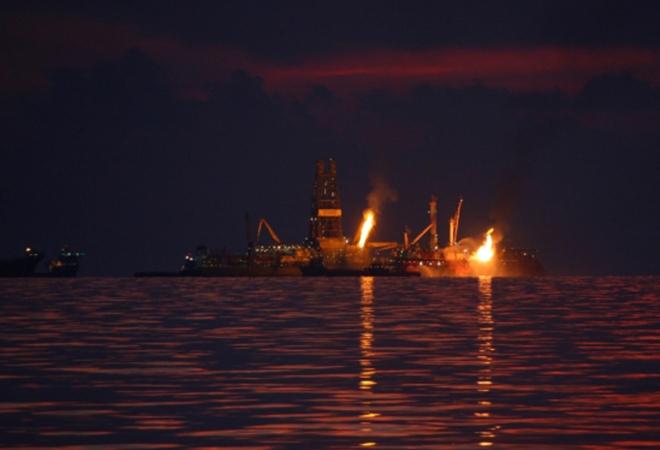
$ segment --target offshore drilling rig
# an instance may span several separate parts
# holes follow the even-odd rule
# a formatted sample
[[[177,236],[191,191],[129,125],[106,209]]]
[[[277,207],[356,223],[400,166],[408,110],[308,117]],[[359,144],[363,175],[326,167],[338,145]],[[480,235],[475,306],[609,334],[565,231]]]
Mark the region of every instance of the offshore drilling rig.
[[[351,241],[345,236],[342,222],[343,216],[337,178],[337,165],[333,159],[316,161],[308,235],[301,244],[285,244],[265,217],[259,220],[255,234],[247,216],[246,223],[248,247],[245,253],[214,252],[203,246],[198,247],[195,253],[187,254],[180,275],[219,276],[291,276],[308,275],[345,276],[366,275],[419,276],[540,275],[543,270],[533,251],[522,249],[497,249],[493,239],[493,228],[485,234],[481,246],[474,238],[459,239],[459,228],[463,199],[458,200],[454,214],[449,218],[447,246],[440,246],[438,228],[438,200],[432,195],[428,205],[428,225],[411,239],[409,230],[404,230],[402,243],[369,241],[369,236],[376,223],[376,212],[370,209],[365,210],[362,223]],[[263,244],[259,241],[265,229],[270,238],[271,244]]]
[[[337,167],[334,159],[329,159],[326,164],[323,160],[316,161],[316,168],[311,211],[309,221],[309,234],[306,241],[307,245],[312,248],[315,253],[309,264],[301,266],[302,274],[307,275],[359,275],[367,273],[375,273],[379,271],[378,267],[373,264],[372,251],[376,249],[381,250],[395,248],[398,244],[394,242],[366,242],[367,234],[361,236],[360,229],[356,232],[355,236],[351,242],[343,233],[341,202],[337,182]],[[371,226],[373,226],[373,213],[371,213]]]

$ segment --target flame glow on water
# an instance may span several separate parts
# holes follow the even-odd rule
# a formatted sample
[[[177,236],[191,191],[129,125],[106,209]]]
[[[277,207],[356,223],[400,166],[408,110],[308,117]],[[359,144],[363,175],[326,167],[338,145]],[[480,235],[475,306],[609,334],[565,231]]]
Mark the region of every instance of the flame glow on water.
[[[311,448],[310,435],[318,448],[426,449],[456,448],[520,450],[541,442],[547,448],[577,448],[591,442],[593,448],[660,448],[657,426],[657,396],[644,387],[655,387],[660,340],[659,314],[660,283],[658,277],[552,277],[497,279],[486,276],[433,282],[405,277],[343,278],[271,277],[198,279],[173,278],[166,283],[156,278],[136,282],[127,279],[82,277],[62,289],[62,279],[0,279],[1,308],[0,324],[5,342],[0,360],[0,374],[5,392],[31,393],[2,402],[4,440],[20,449],[50,442],[70,448],[92,442],[98,447],[117,448],[117,442],[134,442],[139,432],[139,448],[172,445],[209,449],[220,442],[238,442],[246,448]],[[557,351],[571,341],[571,358],[557,358]],[[614,333],[603,331],[619,324]]]
[[[374,379],[376,374],[376,370],[373,363],[374,355],[373,345],[374,337],[374,277],[360,277],[361,299],[361,313],[362,333],[360,337],[360,378],[359,387],[362,399],[362,408],[364,412],[360,416],[360,428],[364,435],[364,441],[360,443],[360,447],[376,447],[376,441],[374,440],[373,425],[380,414],[373,411],[375,395],[373,390],[377,383]]]

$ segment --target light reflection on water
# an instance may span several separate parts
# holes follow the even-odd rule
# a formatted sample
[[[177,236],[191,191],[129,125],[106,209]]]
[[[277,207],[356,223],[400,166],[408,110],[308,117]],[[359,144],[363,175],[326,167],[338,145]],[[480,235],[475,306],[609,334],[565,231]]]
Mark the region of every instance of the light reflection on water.
[[[475,416],[484,419],[485,427],[478,433],[480,437],[479,446],[484,447],[489,447],[493,445],[496,431],[498,429],[497,425],[489,425],[488,420],[491,416],[490,412],[492,405],[489,393],[493,387],[492,370],[493,358],[495,350],[493,339],[494,323],[492,312],[492,277],[488,276],[480,276],[478,280],[479,295],[478,314],[478,323],[479,327],[478,342],[478,353],[477,358],[482,367],[478,370],[477,389],[479,396]]]
[[[251,449],[370,448],[611,448],[660,447],[660,277],[629,278],[461,279],[394,279],[365,277],[341,279],[144,279],[0,280],[0,447],[60,446],[117,448],[210,447]]]
[[[363,391],[363,412],[360,417],[361,421],[361,431],[365,433],[366,440],[360,443],[360,447],[373,447],[377,445],[375,441],[367,439],[374,434],[372,432],[372,427],[374,419],[378,417],[378,413],[373,411],[373,388],[376,383],[374,379],[376,372],[372,362],[373,355],[374,325],[373,287],[374,281],[374,277],[362,277],[360,280],[361,296],[361,314],[362,332],[360,338],[360,347],[361,351],[360,366],[361,366],[360,375],[359,389]]]

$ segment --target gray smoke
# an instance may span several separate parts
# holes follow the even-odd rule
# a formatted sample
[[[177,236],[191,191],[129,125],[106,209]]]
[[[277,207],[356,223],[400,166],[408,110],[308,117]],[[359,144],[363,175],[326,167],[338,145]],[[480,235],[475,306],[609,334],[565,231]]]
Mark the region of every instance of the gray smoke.
[[[372,190],[367,197],[369,208],[375,211],[376,215],[379,215],[386,204],[397,201],[398,199],[398,194],[396,190],[391,187],[380,177],[371,177]]]

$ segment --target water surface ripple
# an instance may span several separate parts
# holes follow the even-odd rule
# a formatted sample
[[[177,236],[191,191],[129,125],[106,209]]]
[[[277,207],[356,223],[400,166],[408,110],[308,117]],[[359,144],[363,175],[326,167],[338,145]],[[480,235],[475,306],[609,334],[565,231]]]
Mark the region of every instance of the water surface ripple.
[[[396,279],[367,277],[338,279],[119,279],[105,278],[0,280],[0,445],[4,447],[131,448],[341,449],[356,448],[409,449],[472,448],[660,448],[660,277],[617,278],[463,279]]]

